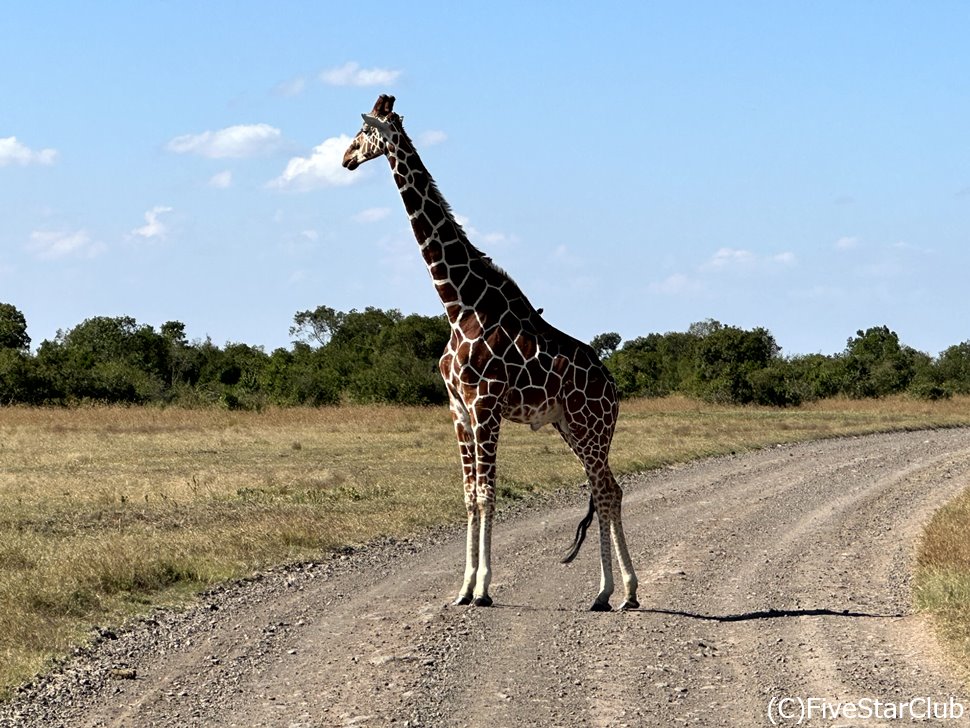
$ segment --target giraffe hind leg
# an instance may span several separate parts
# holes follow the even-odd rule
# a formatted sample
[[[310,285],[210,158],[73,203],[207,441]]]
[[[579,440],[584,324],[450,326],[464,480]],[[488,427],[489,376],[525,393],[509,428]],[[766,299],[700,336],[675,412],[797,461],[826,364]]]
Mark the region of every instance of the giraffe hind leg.
[[[612,564],[611,541],[616,552],[624,585],[625,597],[620,609],[639,608],[636,592],[638,583],[622,527],[621,513],[622,491],[609,468],[607,456],[612,428],[594,435],[588,430],[583,431],[569,427],[567,422],[554,423],[559,433],[581,461],[590,480],[591,494],[589,511],[579,526],[574,541],[562,562],[567,563],[575,557],[585,537],[586,530],[591,522],[593,513],[597,513],[600,536],[601,578],[600,589],[590,611],[611,611],[609,600],[614,588]]]
[[[637,597],[638,580],[632,562],[622,525],[622,491],[607,464],[597,476],[601,484],[599,488],[593,488],[601,494],[600,502],[597,506],[601,513],[600,521],[601,563],[603,574],[602,589],[610,594],[613,590],[612,575],[612,555],[610,551],[611,541],[618,560],[624,588],[624,600],[620,608],[624,610],[638,608],[639,604]]]
[[[624,579],[625,599],[619,608],[623,611],[640,608],[640,604],[636,594],[638,581],[634,571],[623,531],[618,508],[618,517],[611,522],[611,534],[620,562],[621,573]]]
[[[600,483],[598,478],[599,470],[595,458],[591,457],[589,449],[585,447],[584,440],[589,440],[589,432],[582,436],[577,429],[571,428],[566,418],[553,425],[570,448],[582,463],[590,480],[591,494],[587,513],[579,525],[573,542],[561,563],[569,563],[575,558],[585,538],[587,530],[592,521],[594,514],[598,515],[600,538],[601,581],[599,593],[589,610],[603,612],[612,610],[609,600],[613,590],[612,564],[609,539],[608,510],[603,508],[603,504],[597,505],[597,500],[602,500]]]

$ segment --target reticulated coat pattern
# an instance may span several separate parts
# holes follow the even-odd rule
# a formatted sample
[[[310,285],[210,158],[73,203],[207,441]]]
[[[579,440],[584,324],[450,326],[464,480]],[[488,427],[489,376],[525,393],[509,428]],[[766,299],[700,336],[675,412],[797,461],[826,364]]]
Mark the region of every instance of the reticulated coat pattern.
[[[468,523],[465,574],[456,604],[491,605],[488,590],[491,578],[491,534],[495,503],[496,456],[501,420],[529,424],[533,429],[552,424],[582,463],[591,485],[590,510],[565,561],[570,561],[577,553],[594,512],[599,517],[601,584],[592,609],[606,611],[614,588],[610,544],[616,549],[625,591],[624,608],[637,607],[637,581],[623,533],[621,518],[622,491],[609,468],[608,457],[618,413],[617,386],[591,347],[547,324],[512,279],[471,243],[444,200],[403,127],[403,118],[393,111],[394,97],[382,95],[344,155],[343,165],[352,170],[372,158],[386,156],[417,241],[451,326],[451,338],[438,366],[447,388],[461,457]]]

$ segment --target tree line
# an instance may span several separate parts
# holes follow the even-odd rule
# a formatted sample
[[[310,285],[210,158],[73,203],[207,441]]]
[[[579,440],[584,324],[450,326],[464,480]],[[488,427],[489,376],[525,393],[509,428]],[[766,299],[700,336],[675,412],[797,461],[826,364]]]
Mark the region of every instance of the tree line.
[[[970,392],[970,340],[947,348],[936,359],[900,342],[898,335],[886,326],[871,327],[848,338],[845,350],[833,355],[814,354],[784,357],[772,334],[762,327],[746,330],[711,320],[692,324],[686,332],[651,334],[625,342],[620,349],[617,334],[602,334],[591,342],[614,375],[622,396],[662,396],[678,392],[721,403],[790,406],[830,397],[873,398],[906,392],[924,399],[940,399]]]
[[[156,328],[129,317],[93,317],[43,342],[32,352],[25,317],[15,306],[0,302],[0,404],[150,403],[256,409],[266,405],[331,405],[343,402],[417,404],[442,404],[448,399],[436,365],[451,333],[445,316],[403,315],[400,311],[373,308],[343,312],[324,306],[294,314],[291,347],[267,352],[261,347],[231,342],[219,347],[209,339],[188,341],[183,322],[169,321]],[[869,328],[848,339],[845,350],[837,354],[784,357],[773,336],[764,327],[747,330],[709,320],[691,325],[687,332],[653,333],[624,342],[617,333],[602,333],[590,342],[612,372],[623,397],[652,397],[681,393],[715,402],[787,406],[833,396],[874,397],[903,392],[926,398],[943,398],[955,393],[970,393],[970,341],[950,347],[935,358],[906,346],[887,326]]]

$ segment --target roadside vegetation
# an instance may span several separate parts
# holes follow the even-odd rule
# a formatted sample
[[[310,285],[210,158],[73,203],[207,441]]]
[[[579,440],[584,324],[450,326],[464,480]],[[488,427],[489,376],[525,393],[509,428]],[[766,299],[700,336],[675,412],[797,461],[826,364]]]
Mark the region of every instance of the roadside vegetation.
[[[444,316],[403,315],[398,311],[372,308],[343,312],[324,306],[296,313],[290,331],[293,345],[267,353],[261,347],[231,342],[221,346],[209,341],[188,341],[183,323],[169,320],[157,329],[127,316],[91,318],[40,343],[33,352],[24,315],[12,304],[0,304],[0,404],[71,405],[79,403],[152,404],[191,406],[219,405],[227,408],[252,410],[272,406],[316,406],[343,403],[442,404],[447,396],[436,367],[450,333]],[[715,403],[793,406],[832,397],[871,398],[904,393],[930,400],[970,393],[970,341],[951,346],[934,357],[905,345],[888,326],[873,326],[849,336],[843,352],[786,357],[770,332],[760,327],[748,330],[709,320],[692,324],[686,332],[653,333],[623,342],[617,333],[599,334],[590,343],[613,373],[623,397],[658,397],[681,394]]]
[[[208,585],[286,561],[313,559],[382,536],[404,537],[437,525],[463,521],[457,450],[448,412],[443,406],[344,405],[335,407],[266,407],[259,411],[233,411],[223,407],[189,408],[142,406],[0,407],[0,692],[9,690],[90,635],[93,626],[115,624],[158,605],[176,603]],[[663,399],[632,399],[623,404],[611,461],[618,472],[629,472],[721,453],[740,452],[774,443],[880,431],[970,424],[970,397],[931,402],[903,396],[871,400],[830,399],[795,408],[722,406],[674,395]],[[498,481],[500,505],[578,485],[584,479],[579,465],[550,427],[536,433],[511,424],[503,429]]]
[[[917,606],[931,615],[938,633],[961,665],[970,664],[970,537],[970,486],[956,498],[937,511],[926,528],[919,546],[914,584]]]

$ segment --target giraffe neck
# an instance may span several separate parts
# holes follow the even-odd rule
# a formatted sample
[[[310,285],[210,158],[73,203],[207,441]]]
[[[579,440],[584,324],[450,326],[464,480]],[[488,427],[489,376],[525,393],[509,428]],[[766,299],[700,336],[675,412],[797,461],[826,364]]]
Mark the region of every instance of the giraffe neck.
[[[448,318],[455,323],[462,310],[474,306],[476,302],[470,296],[480,296],[481,286],[476,284],[471,292],[467,283],[472,279],[481,280],[483,270],[490,277],[507,280],[507,276],[494,266],[486,256],[470,242],[422,161],[409,138],[402,132],[389,147],[387,156],[415,236]]]

